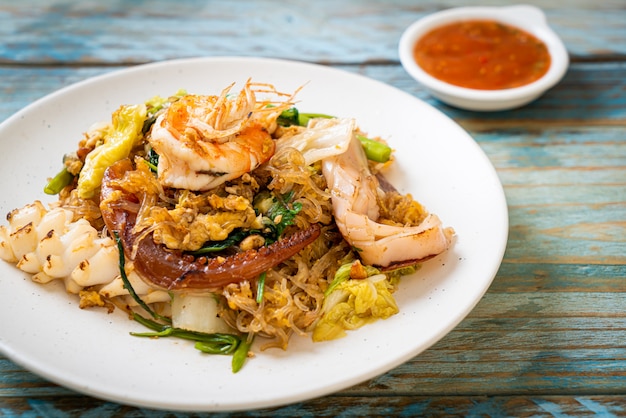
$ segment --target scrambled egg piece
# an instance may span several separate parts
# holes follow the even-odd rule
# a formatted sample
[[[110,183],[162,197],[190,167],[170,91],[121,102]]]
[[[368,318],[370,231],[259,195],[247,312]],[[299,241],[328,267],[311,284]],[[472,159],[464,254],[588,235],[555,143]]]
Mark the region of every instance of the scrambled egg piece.
[[[220,241],[226,239],[233,230],[238,228],[253,229],[258,229],[262,227],[261,219],[258,219],[251,202],[247,199],[241,196],[230,195],[222,197],[216,194],[206,195],[202,194],[184,193],[175,208],[171,210],[158,207],[153,208],[150,218],[158,225],[154,232],[154,238],[156,242],[165,244],[168,248],[189,251],[199,250],[206,241]]]
[[[93,307],[107,307],[109,313],[113,312],[114,306],[110,303],[104,301],[102,297],[97,291],[91,290],[80,290],[79,295],[80,301],[78,306],[82,309]]]

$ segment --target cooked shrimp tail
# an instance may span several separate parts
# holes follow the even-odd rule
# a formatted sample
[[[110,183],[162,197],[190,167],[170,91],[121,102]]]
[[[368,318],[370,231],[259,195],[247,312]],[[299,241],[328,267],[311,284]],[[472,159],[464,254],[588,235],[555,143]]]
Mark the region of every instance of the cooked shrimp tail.
[[[274,155],[275,145],[271,135],[276,128],[276,120],[284,109],[291,105],[293,97],[275,90],[273,86],[265,84],[256,84],[248,81],[239,95],[232,99],[228,96],[232,85],[223,90],[219,96],[187,95],[172,104],[167,111],[157,118],[147,140],[159,155],[158,170],[159,181],[165,186],[197,191],[208,190],[251,171],[267,161]],[[257,94],[270,95],[271,99],[262,100],[257,98]]]

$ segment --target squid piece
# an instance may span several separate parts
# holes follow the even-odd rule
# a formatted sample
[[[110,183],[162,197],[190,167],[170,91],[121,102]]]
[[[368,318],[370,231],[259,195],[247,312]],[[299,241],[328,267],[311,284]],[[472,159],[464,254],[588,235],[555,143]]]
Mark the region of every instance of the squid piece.
[[[388,269],[414,264],[440,254],[448,248],[454,233],[453,229],[443,227],[440,219],[435,214],[429,214],[420,225],[412,226],[395,226],[377,223],[380,211],[377,198],[380,193],[385,193],[385,189],[391,186],[385,183],[380,184],[379,179],[370,172],[365,154],[357,138],[353,137],[347,151],[334,157],[324,159],[322,169],[331,193],[335,220],[342,235],[352,246],[358,249],[358,253],[364,264],[377,266]]]
[[[162,245],[155,243],[151,233],[142,235],[141,231],[134,231],[137,214],[130,209],[138,200],[136,195],[127,193],[118,186],[126,171],[133,170],[130,160],[123,160],[109,167],[105,173],[101,191],[101,211],[109,232],[117,231],[122,242],[127,259],[132,260],[135,272],[146,282],[158,288],[170,290],[192,290],[203,291],[218,288],[231,283],[252,279],[294,255],[311,243],[320,235],[320,225],[314,224],[309,228],[297,232],[268,246],[250,250],[227,257],[217,257],[213,258],[201,257],[195,258],[180,251],[171,250]]]
[[[10,212],[8,216],[9,226],[0,226],[0,258],[15,264],[17,268],[32,275],[32,280],[39,283],[47,283],[56,279],[63,280],[68,292],[77,294],[86,287],[110,283],[119,273],[116,262],[118,254],[114,241],[107,237],[100,237],[97,230],[84,219],[73,220],[74,214],[69,210],[58,207],[48,210],[39,200],[35,202]]]

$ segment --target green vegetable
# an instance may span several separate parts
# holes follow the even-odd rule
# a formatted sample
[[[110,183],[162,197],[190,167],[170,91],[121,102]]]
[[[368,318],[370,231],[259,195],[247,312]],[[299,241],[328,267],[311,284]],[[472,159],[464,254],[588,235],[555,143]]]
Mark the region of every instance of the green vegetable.
[[[268,192],[260,192],[254,202],[256,213],[264,215],[264,224],[267,230],[234,230],[226,239],[219,241],[210,241],[206,243],[198,250],[189,253],[196,256],[212,253],[219,252],[238,244],[249,235],[254,234],[260,234],[265,240],[266,244],[270,244],[278,240],[288,226],[293,224],[294,218],[302,209],[302,205],[298,202],[290,203],[293,193],[291,192],[281,196],[273,196]]]
[[[150,115],[154,115],[156,113],[160,110],[167,106],[174,100],[180,99],[188,94],[185,89],[179,89],[173,96],[169,97],[164,97],[157,95],[145,101],[146,106]]]
[[[216,252],[222,251],[228,248],[241,242],[241,241],[255,231],[235,230],[225,239],[220,241],[210,241],[204,244],[203,247],[198,250],[189,253],[196,256]]]
[[[257,215],[260,214],[266,214],[270,209],[270,208],[274,203],[275,198],[273,196],[268,190],[263,190],[256,194],[253,200],[253,206]]]
[[[324,114],[314,113],[299,113],[298,118],[298,125],[303,126],[307,126],[310,119],[318,118],[322,118],[329,119],[334,118],[334,116],[332,116]]]
[[[293,107],[280,112],[281,113],[277,119],[277,124],[280,126],[286,126],[299,125],[298,121],[298,117],[299,113],[297,108]]]
[[[242,341],[237,335],[224,333],[208,333],[193,331],[171,326],[171,320],[154,312],[135,292],[125,272],[125,260],[122,243],[118,233],[114,231],[119,253],[119,263],[120,273],[125,287],[129,292],[135,301],[154,318],[167,322],[163,324],[144,317],[134,312],[132,316],[134,320],[142,324],[154,332],[131,332],[130,335],[138,337],[157,338],[172,337],[195,341],[195,348],[205,353],[214,354],[233,355],[232,364],[231,366],[234,373],[238,372],[243,366],[253,338],[249,341]]]
[[[221,354],[225,355],[232,354],[236,350],[240,343],[241,342],[234,343],[227,339],[219,338],[215,337],[214,341],[197,341],[194,345],[195,348],[200,351],[209,354]],[[227,335],[231,334],[224,334]]]
[[[243,366],[248,356],[249,351],[254,339],[254,335],[251,337],[243,338],[240,343],[233,355],[231,366],[233,373],[237,373]]]
[[[340,266],[335,273],[333,280],[329,286],[324,293],[325,298],[329,296],[337,287],[341,283],[349,279],[350,271],[352,263],[347,263]]]
[[[335,273],[333,280],[329,286],[324,293],[324,296],[327,297],[342,283],[350,278],[350,273],[352,265],[352,262],[343,264],[339,267]],[[364,267],[367,273],[368,277],[373,275],[380,274],[380,270],[376,268],[371,266],[366,265],[362,267]]]
[[[157,118],[155,114],[146,118],[142,126],[142,130],[141,131],[143,135],[147,134],[150,130],[155,122]]]
[[[44,193],[51,195],[55,195],[61,192],[61,190],[72,182],[74,178],[72,174],[68,172],[65,167],[53,178],[52,178],[44,188]]]
[[[284,195],[275,196],[272,204],[266,214],[270,221],[267,226],[271,228],[275,233],[275,239],[278,239],[283,233],[287,226],[292,225],[295,217],[302,208],[302,204],[298,202],[290,204],[290,202],[293,196],[293,191]]]
[[[283,111],[278,117],[277,122],[280,126],[290,126],[294,125],[301,126],[307,126],[310,119],[317,118],[325,118],[329,119],[335,117],[330,115],[317,113],[300,113],[297,108],[293,107]]]
[[[346,330],[352,330],[379,319],[385,319],[397,313],[399,309],[392,294],[393,287],[383,274],[378,274],[361,280],[346,280],[337,285],[336,289],[324,300],[324,314],[314,329],[312,336],[313,341],[325,341],[340,338],[346,335]]]
[[[125,258],[123,246],[119,235],[118,231],[113,231],[115,238],[118,250],[119,256],[119,265],[120,275],[124,285],[124,288],[126,288],[133,299],[148,313],[154,318],[163,320],[170,323],[170,319],[158,314],[151,309],[136,293],[126,274],[125,269]]]
[[[385,272],[391,283],[395,283],[399,282],[400,278],[403,276],[413,274],[421,268],[421,264],[416,264],[416,265],[404,267],[388,271]]]
[[[150,168],[150,169],[153,173],[157,173],[158,169],[158,166],[159,156],[153,148],[151,148],[148,150],[146,162]]]
[[[368,159],[377,162],[383,163],[387,162],[390,158],[392,150],[390,147],[383,143],[375,140],[373,140],[361,135],[357,135],[357,138],[361,143],[364,149],[366,155]]]
[[[165,106],[169,101],[167,97],[164,97],[157,95],[145,101],[145,104],[151,116],[152,115],[153,115],[165,107]]]
[[[145,101],[145,104],[147,108],[147,117],[144,122],[142,126],[142,133],[145,134],[149,131],[156,120],[158,115],[159,111],[169,106],[172,102],[177,100],[186,95],[187,95],[187,90],[181,89],[176,92],[173,96],[169,97],[162,97],[157,95]]]
[[[146,118],[146,105],[135,105],[122,106],[112,114],[112,129],[105,135],[104,143],[98,146],[87,155],[84,165],[79,176],[77,189],[80,197],[86,199],[91,198],[95,195],[95,191],[100,187],[105,170],[114,163],[127,157],[136,143],[141,137],[143,125]]]
[[[155,332],[131,332],[131,336],[152,338],[173,337],[194,341],[196,341],[195,348],[201,351],[212,354],[232,354],[236,349],[240,343],[240,338],[234,334],[196,332],[174,327],[168,324],[161,324],[146,318],[136,313],[133,313],[133,319]]]
[[[264,288],[266,278],[266,274],[264,271],[260,276],[258,280],[257,287],[257,294],[256,301],[259,305],[261,303],[263,298]]]

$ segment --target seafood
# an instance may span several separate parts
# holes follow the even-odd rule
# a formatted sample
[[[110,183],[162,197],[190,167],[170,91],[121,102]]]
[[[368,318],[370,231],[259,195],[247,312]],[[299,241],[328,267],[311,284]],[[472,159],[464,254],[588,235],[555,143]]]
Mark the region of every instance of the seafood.
[[[133,301],[120,279],[118,266],[119,254],[115,241],[109,237],[103,236],[83,218],[74,220],[74,213],[67,209],[59,207],[48,209],[38,200],[21,208],[11,211],[8,217],[9,225],[0,227],[0,258],[8,262],[14,263],[18,269],[30,274],[34,282],[45,284],[55,280],[62,281],[68,293],[79,294],[81,298],[81,307],[92,306],[104,306],[103,298],[109,298],[113,296],[128,297],[124,304],[132,305]],[[136,292],[149,303],[170,301],[169,293],[148,288],[133,274],[128,277],[133,282]],[[91,303],[85,304],[86,295],[90,298]]]
[[[347,150],[351,138],[356,127],[356,120],[349,118],[337,118],[327,119],[319,118],[313,119],[308,123],[307,129],[292,135],[283,135],[276,142],[276,149],[278,150],[289,147],[294,148],[301,152],[308,166],[322,159],[343,153]]]
[[[253,84],[249,80],[236,99],[232,100],[227,97],[232,85],[223,90],[219,96],[186,95],[172,104],[166,112],[157,118],[148,139],[150,144],[160,156],[158,165],[159,181],[166,186],[198,191],[211,189],[251,171],[268,160],[274,154],[275,146],[271,134],[276,127],[275,119],[283,110],[291,105],[293,97],[285,98],[286,94],[278,92],[270,85],[262,84]],[[273,94],[277,99],[273,101],[265,100],[257,103],[255,91]]]
[[[0,226],[0,235],[2,239],[0,245],[0,257],[7,261],[13,262],[22,271],[33,274],[33,281],[47,283],[55,279],[63,280],[69,293],[77,293],[85,287],[110,282],[118,273],[116,266],[117,250],[112,239],[99,237],[98,231],[82,218],[73,223],[73,212],[59,207],[48,211],[39,200],[34,203],[12,211],[9,216],[9,227]]]
[[[320,234],[320,225],[314,224],[307,229],[297,232],[286,238],[258,249],[251,249],[231,256],[211,258],[189,256],[180,251],[169,250],[165,246],[155,243],[151,233],[143,234],[134,230],[137,214],[131,210],[132,202],[137,202],[139,197],[128,193],[116,186],[116,181],[122,178],[125,172],[132,170],[132,163],[127,159],[116,163],[108,168],[105,174],[101,189],[101,209],[103,217],[109,231],[116,231],[122,240],[126,255],[133,263],[134,271],[143,279],[158,288],[170,290],[180,290],[184,289],[205,291],[232,283],[256,278],[262,273],[291,257],[315,240]]]
[[[385,192],[379,185],[379,180],[370,172],[366,157],[357,139],[353,138],[346,152],[333,157],[324,159],[322,169],[331,192],[335,221],[344,238],[357,250],[364,264],[388,268],[399,265],[414,264],[439,254],[449,247],[454,232],[453,228],[444,228],[440,219],[435,214],[428,214],[419,225],[412,226],[383,224],[378,222],[380,213],[379,199]]]
[[[291,335],[311,334],[314,341],[334,339],[369,322],[396,314],[399,308],[393,297],[399,277],[414,270],[414,265],[448,249],[454,233],[408,195],[402,195],[380,174],[392,151],[382,140],[366,138],[354,119],[298,111],[293,104],[296,93],[280,93],[272,85],[248,82],[238,94],[231,94],[232,84],[216,95],[192,95],[183,90],[167,98],[156,96],[142,104],[121,106],[112,116],[111,123],[91,129],[59,176],[51,180],[60,199],[47,209],[39,201],[10,213],[8,227],[0,227],[0,257],[29,273],[41,284],[60,278],[69,292],[79,294],[81,307],[117,307],[141,316],[142,310],[159,314],[159,320],[192,331],[205,332],[219,321],[238,332],[272,339],[260,348],[286,348]],[[371,141],[383,147],[385,159],[376,158]]]

